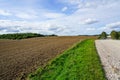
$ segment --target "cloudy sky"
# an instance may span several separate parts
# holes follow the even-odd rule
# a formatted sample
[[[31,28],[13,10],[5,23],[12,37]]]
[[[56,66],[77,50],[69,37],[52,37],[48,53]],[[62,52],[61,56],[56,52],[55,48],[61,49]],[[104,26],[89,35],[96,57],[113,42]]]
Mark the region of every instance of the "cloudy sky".
[[[116,30],[120,31],[120,0],[0,0],[0,34],[13,33],[30,32],[46,34],[68,35],[82,35],[86,34],[87,35],[98,34],[102,32],[103,31],[105,31],[109,33],[112,30]]]

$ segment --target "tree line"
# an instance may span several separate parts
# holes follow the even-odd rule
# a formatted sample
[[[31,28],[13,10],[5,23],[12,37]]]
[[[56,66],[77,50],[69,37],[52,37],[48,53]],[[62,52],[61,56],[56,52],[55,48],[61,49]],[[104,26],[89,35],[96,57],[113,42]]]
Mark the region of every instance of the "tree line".
[[[23,39],[36,37],[40,37],[53,36],[58,36],[54,34],[50,35],[46,35],[34,33],[15,33],[13,34],[4,34],[0,35],[0,39]]]
[[[105,33],[107,32],[102,32],[99,37],[99,39],[107,39],[109,35],[111,36],[111,39],[120,39],[120,31],[116,31],[115,30],[111,31],[111,33],[109,34]]]

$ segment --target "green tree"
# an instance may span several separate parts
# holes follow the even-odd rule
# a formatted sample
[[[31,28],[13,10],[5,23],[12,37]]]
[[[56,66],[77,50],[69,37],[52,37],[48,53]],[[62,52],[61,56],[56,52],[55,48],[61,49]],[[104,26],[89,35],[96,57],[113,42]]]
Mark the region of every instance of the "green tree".
[[[107,37],[107,33],[106,32],[102,32],[99,37],[99,39],[106,39]]]
[[[118,32],[119,38],[120,40],[120,31]]]
[[[119,35],[118,32],[113,30],[110,34],[112,39],[119,39]]]

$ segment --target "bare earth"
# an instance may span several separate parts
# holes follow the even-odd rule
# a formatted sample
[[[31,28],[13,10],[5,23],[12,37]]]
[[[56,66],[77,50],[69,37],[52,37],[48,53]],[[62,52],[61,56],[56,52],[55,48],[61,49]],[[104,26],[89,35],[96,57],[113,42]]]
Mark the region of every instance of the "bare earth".
[[[91,37],[87,37],[81,36],[83,37],[77,36],[75,37],[45,37],[28,39],[18,40],[0,40],[0,80],[24,80],[27,74],[28,74],[36,70],[39,66],[43,66],[49,61],[56,56],[71,46],[75,43],[79,41]]]
[[[104,69],[106,73],[106,78],[107,76],[108,80],[120,80],[120,40],[96,40],[96,47],[98,51],[98,53],[101,59],[101,61],[103,65]]]

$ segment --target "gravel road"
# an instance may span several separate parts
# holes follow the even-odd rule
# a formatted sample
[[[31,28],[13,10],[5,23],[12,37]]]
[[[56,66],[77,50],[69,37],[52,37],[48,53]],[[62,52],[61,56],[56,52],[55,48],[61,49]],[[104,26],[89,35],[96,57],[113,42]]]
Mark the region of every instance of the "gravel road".
[[[120,40],[96,40],[95,43],[96,43],[96,47],[102,63],[104,69],[106,74],[107,79],[110,80],[120,80]]]

